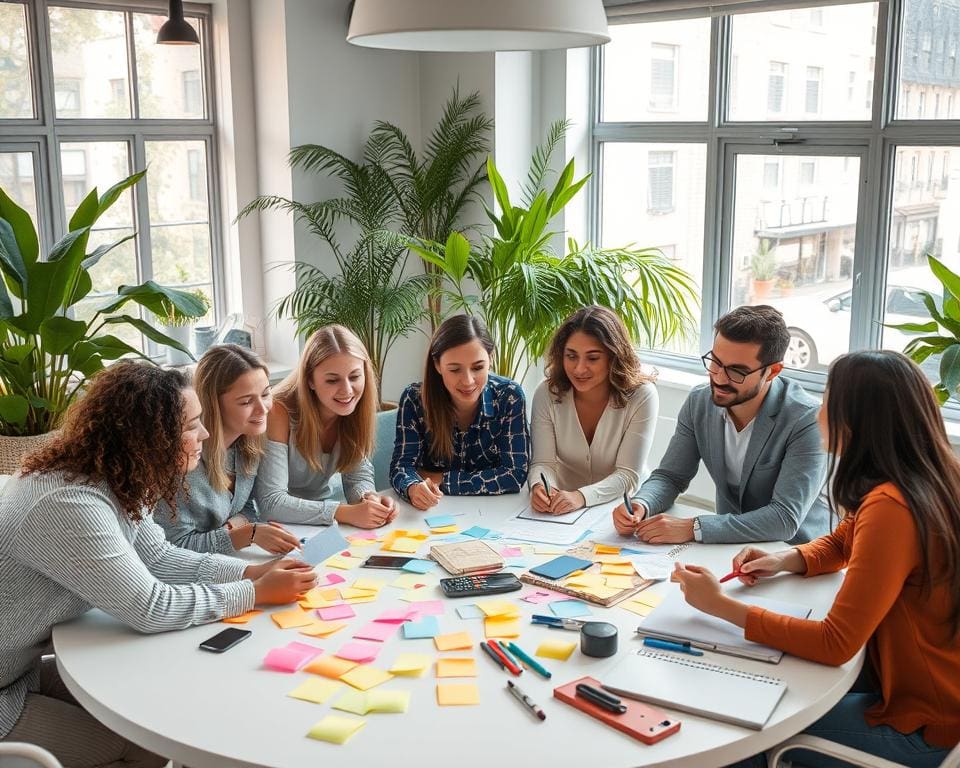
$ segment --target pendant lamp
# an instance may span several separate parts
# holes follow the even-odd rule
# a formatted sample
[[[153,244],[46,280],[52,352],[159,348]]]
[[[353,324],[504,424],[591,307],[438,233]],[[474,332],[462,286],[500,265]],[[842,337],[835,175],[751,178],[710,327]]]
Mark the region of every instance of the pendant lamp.
[[[558,49],[600,45],[610,41],[602,0],[354,0],[347,38],[348,42],[363,47],[416,51],[465,52]]]
[[[199,45],[200,41],[196,31],[186,20],[184,16],[182,0],[169,0],[169,18],[159,29],[156,42],[160,44],[181,45]]]

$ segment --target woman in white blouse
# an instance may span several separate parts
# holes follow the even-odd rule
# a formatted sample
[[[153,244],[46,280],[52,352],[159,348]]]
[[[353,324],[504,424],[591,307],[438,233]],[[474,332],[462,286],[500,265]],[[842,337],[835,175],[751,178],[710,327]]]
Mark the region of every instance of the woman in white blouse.
[[[653,376],[645,374],[622,320],[611,310],[596,305],[577,310],[556,330],[548,353],[547,376],[534,393],[532,408],[531,506],[535,511],[562,514],[615,499],[636,491],[647,472],[644,466],[651,447],[658,411],[658,396]]]

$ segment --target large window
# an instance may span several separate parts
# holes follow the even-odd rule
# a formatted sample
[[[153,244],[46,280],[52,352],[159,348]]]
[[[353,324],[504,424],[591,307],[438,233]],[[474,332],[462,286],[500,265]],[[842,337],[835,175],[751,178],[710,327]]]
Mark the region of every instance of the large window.
[[[127,8],[123,4],[45,0],[14,0],[0,3],[0,187],[35,216],[44,250],[64,234],[67,222],[86,193],[96,186],[101,192],[136,170],[148,169],[146,180],[124,195],[98,223],[90,238],[91,248],[136,232],[137,236],[111,252],[92,269],[93,291],[75,310],[77,317],[88,317],[118,286],[152,279],[186,289],[201,291],[218,306],[217,214],[212,189],[215,129],[210,96],[209,11],[201,6],[187,8],[187,19],[199,32],[202,46],[160,46],[155,43],[157,31],[166,19],[166,2],[146,3]],[[149,350],[140,336],[127,340]]]
[[[643,21],[643,3],[629,22],[612,26],[612,42],[598,52],[598,110],[593,130],[598,205],[592,237],[606,244],[665,245],[671,259],[691,273],[702,292],[701,336],[648,354],[664,363],[697,370],[695,355],[710,347],[714,319],[735,306],[768,302],[783,310],[792,334],[787,363],[808,385],[820,386],[829,362],[852,348],[902,348],[909,339],[882,324],[915,321],[925,313],[917,291],[939,291],[926,265],[926,254],[934,254],[954,270],[960,270],[960,69],[956,53],[960,29],[960,5],[932,0],[893,0],[840,5],[723,15],[721,5],[712,18]],[[649,61],[651,78],[637,77],[636,65]],[[930,359],[925,369],[935,381],[938,361]],[[680,114],[660,114],[671,98]]]

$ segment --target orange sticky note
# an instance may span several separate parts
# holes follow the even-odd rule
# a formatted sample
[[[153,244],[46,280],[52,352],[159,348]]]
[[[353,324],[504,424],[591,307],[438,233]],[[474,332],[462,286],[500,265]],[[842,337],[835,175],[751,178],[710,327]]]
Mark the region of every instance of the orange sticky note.
[[[302,671],[335,679],[341,678],[346,673],[358,666],[356,662],[351,661],[330,655],[323,655],[316,658],[304,667]]]
[[[436,674],[437,678],[458,677],[476,677],[477,673],[476,660],[472,657],[451,657],[437,659]]]
[[[302,627],[312,624],[316,618],[310,613],[297,608],[278,612],[271,614],[271,619],[282,629]]]
[[[317,637],[325,637],[334,633],[347,626],[347,622],[337,621],[327,621],[317,620],[301,629],[300,633],[308,636]]]
[[[594,550],[595,554],[619,555],[621,551],[621,547],[601,544],[595,544]]]
[[[245,624],[258,614],[262,613],[260,609],[255,609],[236,616],[222,619],[222,623],[237,624]]]
[[[474,684],[437,684],[437,701],[440,706],[454,706],[475,705],[479,704],[479,692],[478,687]]]
[[[443,635],[439,635],[434,637],[435,644],[438,650],[442,651],[468,649],[472,647],[473,642],[470,636],[467,632],[459,632]]]

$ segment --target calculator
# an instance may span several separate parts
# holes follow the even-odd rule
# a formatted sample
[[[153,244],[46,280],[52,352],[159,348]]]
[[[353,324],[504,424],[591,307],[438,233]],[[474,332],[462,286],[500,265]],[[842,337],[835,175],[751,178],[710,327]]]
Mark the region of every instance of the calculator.
[[[519,579],[513,573],[494,573],[490,574],[466,575],[440,579],[440,585],[446,597],[454,598],[475,596],[509,592],[521,589],[522,585]]]

